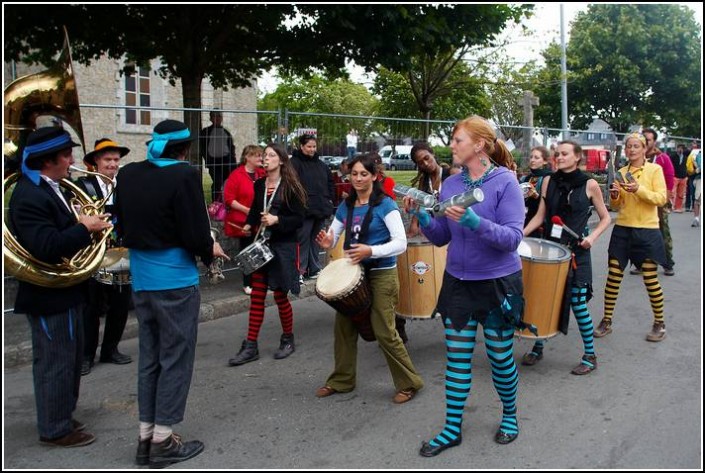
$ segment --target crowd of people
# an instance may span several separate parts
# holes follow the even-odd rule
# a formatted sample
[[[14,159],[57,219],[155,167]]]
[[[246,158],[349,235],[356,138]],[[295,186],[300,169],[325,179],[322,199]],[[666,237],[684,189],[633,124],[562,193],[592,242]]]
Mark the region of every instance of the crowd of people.
[[[480,324],[502,413],[494,438],[499,445],[512,442],[519,436],[518,405],[519,376],[513,353],[515,331],[528,328],[522,317],[525,301],[522,261],[518,249],[525,236],[554,241],[572,252],[561,319],[564,333],[571,308],[577,322],[585,353],[571,373],[585,376],[598,368],[594,339],[610,334],[621,281],[630,262],[642,276],[653,312],[653,326],[645,339],[658,343],[666,337],[664,294],[658,280],[658,264],[667,276],[675,273],[667,214],[694,210],[693,226],[699,225],[701,156],[698,148],[688,152],[682,145],[670,156],[655,147],[657,133],[649,128],[625,138],[627,165],[618,170],[609,192],[609,208],[618,212],[609,244],[603,318],[595,329],[588,307],[593,285],[591,248],[612,223],[599,183],[579,169],[582,151],[578,143],[568,140],[557,143],[554,171],[549,150],[541,146],[531,150],[528,174],[518,181],[515,160],[486,119],[474,115],[458,122],[451,133],[452,166],[440,164],[428,143],[415,143],[410,154],[418,170],[410,185],[442,201],[479,188],[485,197],[473,206],[450,205],[443,213],[430,212],[407,195],[398,207],[394,184],[377,153],[357,153],[358,133],[352,128],[347,137],[348,157],[334,175],[317,153],[317,137],[302,134],[291,157],[278,144],[244,146],[238,166],[230,166],[236,151],[230,133],[222,127],[222,113],[211,113],[212,125],[201,132],[200,153],[214,180],[211,197],[225,204],[224,232],[244,250],[265,239],[271,257],[243,278],[243,290],[250,298],[248,330],[240,348],[227,364],[234,367],[259,359],[257,340],[262,325],[267,291],[272,290],[283,329],[275,359],[282,360],[295,353],[294,315],[288,294],[298,294],[304,279],[316,279],[321,271],[320,250],[333,248],[342,238],[344,255],[355,265],[359,264],[371,291],[369,317],[372,333],[388,365],[394,387],[393,403],[409,403],[425,385],[406,347],[405,318],[395,317],[400,285],[396,257],[407,250],[407,238],[422,238],[439,247],[447,246],[447,259],[434,313],[442,320],[446,343],[445,420],[441,429],[420,447],[420,456],[431,457],[462,443],[464,410],[472,387],[473,356]],[[91,176],[79,179],[81,188],[97,201],[105,200],[105,214],[75,216],[59,182],[68,176],[76,143],[61,128],[41,128],[30,134],[23,152],[22,173],[9,203],[9,221],[20,243],[41,261],[56,262],[92,244],[97,233],[112,232],[111,245],[129,248],[129,283],[109,285],[93,280],[53,289],[20,280],[14,312],[27,314],[32,331],[37,422],[40,443],[64,447],[86,446],[96,440],[74,416],[81,378],[92,371],[98,344],[100,315],[107,314],[99,362],[123,364],[133,361],[117,349],[132,304],[139,324],[138,398],[139,418],[136,464],[161,467],[193,458],[205,449],[199,440],[184,441],[173,429],[184,417],[194,364],[200,301],[198,262],[207,266],[216,258],[230,259],[212,236],[200,171],[187,163],[196,135],[181,121],[167,120],[155,125],[144,159],[117,168],[129,150],[109,138],[99,139],[84,160],[87,167],[108,177],[107,182]],[[358,328],[349,316],[335,312],[333,370],[314,394],[321,399],[356,389]],[[542,360],[545,340],[539,339],[521,361],[527,367]],[[600,220],[592,230],[587,222],[594,209]]]

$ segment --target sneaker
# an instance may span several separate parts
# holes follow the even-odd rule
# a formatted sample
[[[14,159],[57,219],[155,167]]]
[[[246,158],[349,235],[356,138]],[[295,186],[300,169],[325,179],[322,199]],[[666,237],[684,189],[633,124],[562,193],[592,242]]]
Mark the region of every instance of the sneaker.
[[[675,273],[674,269],[670,268],[664,268],[664,275],[669,276],[674,276],[675,274]]]
[[[603,318],[598,326],[594,330],[594,337],[599,338],[603,337],[611,333],[612,333],[612,319]]]
[[[304,284],[304,277],[305,276],[301,275],[299,277],[299,284],[302,285]]]
[[[249,286],[244,286],[243,288],[243,292],[247,295],[251,295],[252,293],[252,288]]]
[[[229,359],[228,364],[230,366],[238,366],[249,362],[254,361],[259,359],[258,346],[256,341],[253,342],[248,340],[243,340],[241,348],[237,355],[233,358]]]
[[[691,225],[691,227],[699,227],[700,221],[699,222],[699,217],[695,217],[692,222]]]
[[[630,270],[630,274],[635,275],[641,275],[642,273],[641,269],[636,267],[634,267]]]
[[[317,272],[313,274],[310,274],[308,277],[308,279],[317,279],[319,275],[320,271]]]
[[[651,332],[647,334],[646,339],[647,341],[656,342],[660,342],[665,338],[666,334],[665,322],[654,322]]]

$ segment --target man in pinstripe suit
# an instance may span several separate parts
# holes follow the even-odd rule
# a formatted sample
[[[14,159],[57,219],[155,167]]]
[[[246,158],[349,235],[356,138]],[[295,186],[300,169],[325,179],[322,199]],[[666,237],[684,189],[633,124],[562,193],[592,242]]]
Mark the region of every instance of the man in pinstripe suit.
[[[93,435],[83,431],[86,426],[72,417],[78,400],[83,352],[83,307],[85,303],[85,283],[63,288],[51,288],[20,281],[14,311],[20,314],[26,314],[31,327],[33,350],[33,370],[38,429],[41,443],[49,446],[76,447],[87,445],[96,440]],[[51,127],[38,129],[29,135],[22,156],[22,174],[15,187],[9,205],[10,226],[19,243],[34,257],[46,263],[59,263],[62,258],[70,258],[91,243],[91,233],[111,227],[104,219],[107,215],[91,216],[80,216],[77,222],[59,185],[60,180],[68,176],[68,168],[73,163],[72,148],[79,145],[72,141],[69,133],[60,128]]]

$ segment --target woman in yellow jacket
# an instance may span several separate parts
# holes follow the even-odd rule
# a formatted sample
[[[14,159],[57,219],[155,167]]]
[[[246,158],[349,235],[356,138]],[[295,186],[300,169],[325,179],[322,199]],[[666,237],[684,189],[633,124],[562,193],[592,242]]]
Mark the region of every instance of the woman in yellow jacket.
[[[609,269],[604,298],[604,316],[594,333],[594,337],[603,337],[612,332],[612,318],[624,270],[629,261],[641,269],[654,316],[653,329],[645,336],[648,341],[659,342],[665,338],[666,332],[664,320],[664,295],[657,276],[657,266],[666,262],[665,246],[660,232],[657,209],[667,202],[667,191],[662,167],[645,161],[646,143],[644,136],[638,133],[633,133],[625,139],[625,150],[629,163],[619,170],[610,190],[610,199],[611,209],[619,211],[611,237],[608,251],[609,259]]]

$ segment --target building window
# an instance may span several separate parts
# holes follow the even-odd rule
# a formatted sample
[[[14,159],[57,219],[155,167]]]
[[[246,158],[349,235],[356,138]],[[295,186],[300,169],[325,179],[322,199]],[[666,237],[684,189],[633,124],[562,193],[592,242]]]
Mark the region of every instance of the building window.
[[[125,75],[125,105],[132,106],[148,107],[151,105],[150,88],[150,70],[147,68],[140,67],[136,74]],[[151,112],[146,110],[125,109],[125,122],[128,124],[151,125]]]
[[[587,133],[587,140],[590,141],[594,141],[595,139],[595,133]]]

